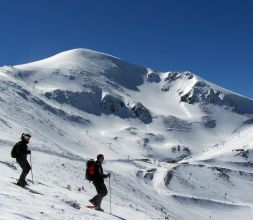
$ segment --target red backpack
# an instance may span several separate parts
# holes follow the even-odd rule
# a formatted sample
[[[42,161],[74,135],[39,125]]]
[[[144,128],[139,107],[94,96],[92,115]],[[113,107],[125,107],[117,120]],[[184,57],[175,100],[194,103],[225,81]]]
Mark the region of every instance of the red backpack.
[[[93,181],[95,176],[95,161],[93,160],[88,160],[86,163],[86,179],[90,181]]]

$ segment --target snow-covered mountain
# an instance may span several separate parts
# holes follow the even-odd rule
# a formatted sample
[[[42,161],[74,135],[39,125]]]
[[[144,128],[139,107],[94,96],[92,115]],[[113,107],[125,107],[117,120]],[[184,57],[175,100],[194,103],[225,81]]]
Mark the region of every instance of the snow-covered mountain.
[[[174,219],[178,220],[227,219],[252,219],[253,213],[253,100],[219,87],[189,72],[167,72],[163,73],[126,62],[118,58],[86,49],[74,49],[37,62],[14,66],[4,66],[0,68],[0,168],[2,176],[0,198],[1,219]],[[99,153],[104,153],[106,162],[103,166],[106,171],[112,173],[111,183],[112,191],[112,214],[97,212],[86,208],[87,202],[95,193],[93,185],[85,180],[85,164],[87,159],[96,157]],[[20,173],[20,169],[10,156],[10,151],[14,143],[18,141],[22,132],[28,132],[33,135],[30,145],[32,152],[33,171],[35,184],[30,186],[31,190],[27,191],[12,184]],[[110,203],[109,194],[104,200],[102,206],[109,213]]]

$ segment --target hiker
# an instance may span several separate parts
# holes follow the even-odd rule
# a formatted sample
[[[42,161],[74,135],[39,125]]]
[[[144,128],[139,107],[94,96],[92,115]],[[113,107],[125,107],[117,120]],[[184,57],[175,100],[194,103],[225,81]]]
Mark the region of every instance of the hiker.
[[[111,173],[105,174],[103,172],[102,164],[104,160],[104,156],[101,154],[100,153],[97,157],[97,161],[95,163],[95,171],[93,181],[93,183],[96,189],[97,193],[98,194],[88,201],[90,202],[96,207],[95,209],[99,211],[103,211],[103,209],[101,209],[101,204],[103,197],[105,197],[106,196],[108,192],[105,184],[104,181],[105,178],[109,178],[111,177]]]
[[[31,169],[31,167],[27,160],[27,155],[30,154],[31,154],[31,152],[28,148],[27,144],[29,143],[31,136],[32,135],[23,133],[21,136],[21,141],[15,144],[13,148],[15,152],[14,152],[17,163],[19,164],[22,169],[22,172],[18,181],[17,184],[18,185],[22,187],[25,187],[27,184],[28,183],[24,180]],[[12,153],[13,155],[13,152]]]

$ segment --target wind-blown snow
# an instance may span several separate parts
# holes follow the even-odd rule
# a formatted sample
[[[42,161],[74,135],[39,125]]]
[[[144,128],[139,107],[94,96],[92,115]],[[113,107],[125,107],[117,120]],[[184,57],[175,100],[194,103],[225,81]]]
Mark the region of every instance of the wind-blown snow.
[[[0,203],[1,219],[135,219],[165,219],[184,220],[209,219],[250,220],[253,215],[253,126],[253,101],[211,83],[189,72],[171,72],[159,73],[154,70],[129,63],[112,56],[85,49],[74,49],[43,60],[18,66],[4,66],[0,68],[0,160],[1,180]],[[105,172],[112,172],[111,187],[112,214],[110,214],[110,193],[105,197],[102,204],[105,214],[86,208],[88,201],[95,193],[94,185],[85,180],[85,163],[90,158],[95,158],[98,153],[104,153],[106,161],[103,165]],[[19,139],[22,132],[28,132],[32,134],[31,144],[34,185],[30,181],[28,190],[20,188],[14,185],[21,171],[19,167],[10,156],[11,148]]]

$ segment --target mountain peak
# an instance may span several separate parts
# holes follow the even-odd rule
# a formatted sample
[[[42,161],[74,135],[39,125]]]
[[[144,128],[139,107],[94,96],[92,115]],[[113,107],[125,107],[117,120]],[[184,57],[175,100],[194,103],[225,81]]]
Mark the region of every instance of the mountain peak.
[[[239,113],[252,113],[253,105],[253,101],[215,85],[199,77],[188,71],[182,72],[174,72],[160,73],[147,68],[136,65],[106,54],[83,48],[78,48],[59,53],[51,57],[31,63],[15,66],[15,73],[18,72],[22,80],[45,93],[51,98],[50,92],[54,92],[58,96],[64,94],[76,94],[76,92],[84,93],[92,91],[97,94],[100,100],[102,92],[112,93],[112,97],[124,97],[131,93],[130,91],[141,92],[146,91],[145,87],[153,89],[143,100],[139,99],[139,95],[134,93],[135,99],[134,103],[142,103],[147,100],[142,109],[165,113],[162,108],[171,109],[173,104],[178,109],[177,103],[182,102],[187,103],[191,105],[198,104],[202,105],[211,104],[228,107],[233,111]],[[169,100],[170,104],[163,103],[163,107],[158,108],[161,104],[162,99]],[[173,110],[170,114],[177,115],[178,111]],[[185,115],[186,110],[182,110],[182,115]],[[150,103],[153,103],[151,107]]]
[[[100,59],[109,61],[112,60],[120,60],[119,58],[103,53],[83,48],[76,48],[78,49],[73,49],[61,52],[47,58],[37,61],[25,64],[19,65],[14,66],[18,68],[23,68],[34,67],[48,64],[55,65],[59,64],[59,63],[63,64],[64,62],[66,65],[75,64],[79,64],[79,65],[83,62],[89,60],[90,62],[95,61]]]
[[[120,59],[114,56],[100,52],[88,49],[82,48],[75,48],[77,49],[73,49],[61,52],[55,55],[48,58],[46,59],[53,59],[55,62],[57,59],[64,60],[68,59],[72,60],[85,58],[102,59],[116,59],[120,60]]]

